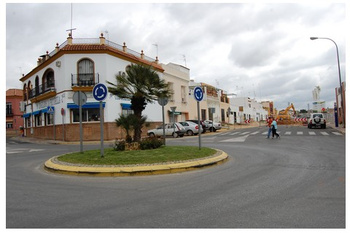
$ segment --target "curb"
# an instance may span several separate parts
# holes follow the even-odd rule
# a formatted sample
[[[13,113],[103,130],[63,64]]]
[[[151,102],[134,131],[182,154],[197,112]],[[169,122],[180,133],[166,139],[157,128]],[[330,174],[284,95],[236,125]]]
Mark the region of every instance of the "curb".
[[[201,159],[185,162],[162,164],[147,165],[133,166],[78,166],[73,164],[69,165],[56,163],[55,161],[58,156],[53,157],[45,162],[44,167],[48,171],[57,173],[70,175],[97,176],[110,176],[114,177],[119,176],[135,176],[150,175],[167,174],[180,172],[192,170],[223,163],[228,160],[228,155],[223,151],[217,149],[217,155],[216,155]]]

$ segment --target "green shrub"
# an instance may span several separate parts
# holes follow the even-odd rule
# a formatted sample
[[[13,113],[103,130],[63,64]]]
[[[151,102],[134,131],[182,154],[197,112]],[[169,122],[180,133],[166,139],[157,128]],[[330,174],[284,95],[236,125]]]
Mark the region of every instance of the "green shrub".
[[[125,150],[125,146],[126,144],[125,140],[116,140],[115,143],[114,147],[113,147],[115,151],[123,151]]]
[[[140,144],[140,148],[141,150],[154,149],[161,147],[163,145],[163,141],[156,138],[146,138],[142,140],[141,140]]]

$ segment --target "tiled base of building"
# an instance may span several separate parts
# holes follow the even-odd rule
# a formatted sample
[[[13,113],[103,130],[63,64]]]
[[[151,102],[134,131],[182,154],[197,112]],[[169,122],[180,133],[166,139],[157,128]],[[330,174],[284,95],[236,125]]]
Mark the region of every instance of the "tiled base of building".
[[[46,126],[29,128],[25,129],[25,137],[31,137],[40,139],[51,140],[55,140],[71,142],[78,141],[80,140],[80,127],[79,123],[77,124],[70,124],[50,126]],[[108,122],[104,124],[104,140],[124,139],[126,135],[125,130],[120,127],[117,127],[115,122]],[[101,138],[100,127],[100,123],[83,123],[83,141],[99,141]],[[147,129],[151,129],[161,124],[161,122],[152,122],[149,126],[142,129],[142,137],[147,137]],[[134,132],[130,132],[131,134]]]

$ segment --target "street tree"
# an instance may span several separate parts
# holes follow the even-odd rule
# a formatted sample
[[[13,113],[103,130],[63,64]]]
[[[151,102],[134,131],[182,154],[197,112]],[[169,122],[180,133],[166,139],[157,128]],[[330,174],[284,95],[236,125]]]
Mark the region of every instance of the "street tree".
[[[141,139],[141,130],[144,124],[145,119],[142,115],[142,113],[148,103],[151,103],[159,98],[164,97],[169,97],[170,93],[167,83],[159,77],[158,73],[150,66],[148,66],[137,64],[131,64],[126,67],[125,73],[116,75],[116,84],[108,81],[107,82],[110,86],[108,87],[108,91],[113,94],[123,99],[129,99],[131,103],[131,108],[138,122],[133,126],[134,132],[134,141],[138,143]]]

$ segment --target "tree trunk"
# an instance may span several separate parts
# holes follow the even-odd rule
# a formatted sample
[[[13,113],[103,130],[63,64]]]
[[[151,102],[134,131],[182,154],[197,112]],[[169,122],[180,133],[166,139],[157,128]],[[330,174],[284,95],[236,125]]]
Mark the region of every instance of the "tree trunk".
[[[134,96],[131,100],[131,107],[134,112],[134,116],[135,115],[137,119],[137,123],[134,127],[134,140],[135,142],[139,142],[141,141],[142,127],[141,118],[142,120],[142,112],[145,108],[146,104],[145,98],[143,97],[136,97]]]

